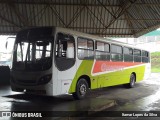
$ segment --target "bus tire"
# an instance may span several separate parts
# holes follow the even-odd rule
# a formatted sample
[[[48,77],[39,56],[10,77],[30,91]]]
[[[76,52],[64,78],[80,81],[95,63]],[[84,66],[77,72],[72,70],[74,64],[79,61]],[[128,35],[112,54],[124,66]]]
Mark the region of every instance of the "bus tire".
[[[130,82],[127,84],[124,85],[128,88],[133,88],[135,86],[136,78],[135,74],[132,73],[130,76]]]
[[[76,88],[76,92],[75,92],[72,94],[74,98],[74,99],[79,100],[85,98],[85,97],[87,94],[89,89],[88,84],[86,80],[87,79],[81,78],[80,78],[77,83]]]

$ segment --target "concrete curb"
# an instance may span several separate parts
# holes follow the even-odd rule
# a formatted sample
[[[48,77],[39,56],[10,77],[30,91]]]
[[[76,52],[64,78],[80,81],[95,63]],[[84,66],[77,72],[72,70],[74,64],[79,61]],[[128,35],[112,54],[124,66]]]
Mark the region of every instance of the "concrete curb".
[[[102,111],[114,106],[117,105],[116,101],[112,100],[114,101],[112,101],[109,103],[103,106],[101,106],[88,110],[88,112],[91,112],[89,113],[94,114],[96,112]]]
[[[58,118],[56,117],[51,119],[58,120],[74,120],[81,119],[87,117],[89,117],[101,111],[103,111],[116,105],[117,105],[116,101],[114,100],[107,100],[104,98],[95,98],[93,99],[92,97],[92,101],[91,99],[87,100],[80,101],[78,102],[91,101],[91,102],[90,106],[91,104],[90,108],[86,107],[88,106],[88,103],[85,107],[84,105],[84,109],[78,110],[79,109],[75,110],[79,112],[79,115],[75,117],[73,116],[74,117],[67,116],[69,117],[58,117]],[[84,114],[87,116],[79,116],[82,112],[82,114],[86,111],[87,114]],[[87,108],[89,109],[86,109]]]

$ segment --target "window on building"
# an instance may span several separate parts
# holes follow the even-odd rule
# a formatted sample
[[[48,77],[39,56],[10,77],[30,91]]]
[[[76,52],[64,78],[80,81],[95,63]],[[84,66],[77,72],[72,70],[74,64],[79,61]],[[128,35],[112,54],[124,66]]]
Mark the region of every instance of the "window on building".
[[[148,36],[147,39],[148,42],[152,42],[156,41],[156,37],[154,36]]]

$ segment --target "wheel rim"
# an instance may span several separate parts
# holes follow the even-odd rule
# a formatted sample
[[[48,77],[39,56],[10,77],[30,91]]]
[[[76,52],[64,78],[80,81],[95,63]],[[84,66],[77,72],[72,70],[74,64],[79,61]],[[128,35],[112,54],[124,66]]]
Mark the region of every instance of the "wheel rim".
[[[131,86],[134,86],[135,82],[135,78],[133,74],[131,77]]]
[[[79,90],[79,91],[82,96],[86,94],[86,92],[87,88],[85,84],[81,84]]]

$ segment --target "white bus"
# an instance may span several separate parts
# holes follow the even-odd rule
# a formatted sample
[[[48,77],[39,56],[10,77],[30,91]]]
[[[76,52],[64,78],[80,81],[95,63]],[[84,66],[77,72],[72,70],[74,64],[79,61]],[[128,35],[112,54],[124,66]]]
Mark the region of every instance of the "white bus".
[[[150,73],[151,68],[150,63],[150,54],[148,51],[139,49],[125,44],[120,43],[110,40],[99,37],[78,32],[63,28],[55,27],[39,27],[37,28],[26,29],[19,32],[16,37],[13,54],[13,63],[11,71],[11,87],[13,91],[23,91],[28,93],[43,94],[53,96],[65,94],[71,94],[77,99],[81,99],[85,97],[88,92],[88,90],[93,89],[123,84],[129,87],[134,87],[135,83],[147,78]]]

